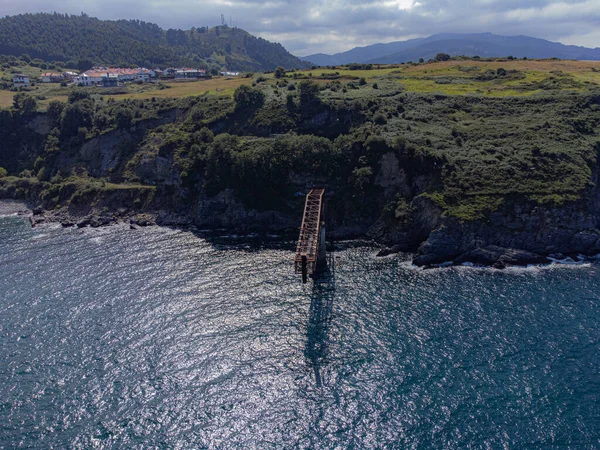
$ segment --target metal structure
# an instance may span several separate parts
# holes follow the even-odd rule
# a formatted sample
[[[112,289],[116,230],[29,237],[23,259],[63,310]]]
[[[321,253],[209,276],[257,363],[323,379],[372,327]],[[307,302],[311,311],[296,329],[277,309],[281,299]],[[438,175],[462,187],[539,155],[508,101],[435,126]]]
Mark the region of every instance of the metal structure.
[[[295,263],[295,271],[302,274],[303,282],[306,283],[308,275],[314,274],[318,269],[319,263],[325,263],[323,251],[324,243],[323,204],[324,188],[313,188],[306,196],[305,208],[299,237],[296,250]]]

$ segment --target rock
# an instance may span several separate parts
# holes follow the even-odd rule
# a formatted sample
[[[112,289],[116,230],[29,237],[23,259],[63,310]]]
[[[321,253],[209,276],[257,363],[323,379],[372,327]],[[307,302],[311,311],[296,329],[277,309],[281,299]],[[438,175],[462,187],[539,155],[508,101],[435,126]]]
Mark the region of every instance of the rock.
[[[401,252],[403,247],[400,245],[394,245],[396,246],[385,248],[381,250],[380,250],[376,256],[379,257],[383,257],[387,256]]]
[[[77,228],[82,228],[90,225],[90,220],[89,218],[85,218],[76,223]]]
[[[130,219],[130,224],[132,224],[137,225],[142,227],[151,226],[156,224],[154,216],[150,214],[137,214]]]
[[[46,223],[47,221],[45,216],[41,215],[33,215],[29,217],[29,218],[32,228],[40,224]]]
[[[91,227],[96,228],[103,226],[109,225],[109,224],[113,223],[114,220],[110,217],[103,216],[97,217],[99,216],[94,216],[90,219],[89,223]]]
[[[482,265],[493,266],[497,268],[503,268],[509,265],[525,266],[531,264],[543,264],[549,262],[548,258],[536,253],[510,248],[505,248],[492,245],[469,251],[462,254],[453,261],[457,264],[461,264],[467,262],[471,262],[475,264]]]

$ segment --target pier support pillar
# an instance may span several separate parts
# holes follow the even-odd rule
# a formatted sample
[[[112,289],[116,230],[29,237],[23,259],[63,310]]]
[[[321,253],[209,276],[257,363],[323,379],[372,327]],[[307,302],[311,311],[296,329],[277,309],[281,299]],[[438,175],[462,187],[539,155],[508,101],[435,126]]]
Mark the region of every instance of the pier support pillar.
[[[307,255],[302,255],[301,260],[302,283],[305,284],[307,283],[308,275]]]
[[[316,267],[318,271],[324,271],[327,265],[326,252],[326,230],[325,223],[321,223],[319,243],[317,262]]]

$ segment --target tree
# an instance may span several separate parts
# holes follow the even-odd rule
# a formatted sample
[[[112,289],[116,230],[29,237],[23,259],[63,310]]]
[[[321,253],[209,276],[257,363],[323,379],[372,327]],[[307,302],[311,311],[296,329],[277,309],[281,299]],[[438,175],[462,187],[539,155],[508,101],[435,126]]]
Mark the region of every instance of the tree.
[[[79,128],[91,128],[93,121],[93,103],[89,100],[83,100],[67,106],[62,116],[61,125],[61,131],[64,136],[77,136]]]
[[[56,100],[52,100],[48,105],[47,112],[49,118],[52,124],[54,125],[59,123],[62,112],[64,108],[64,104],[61,102]]]
[[[115,117],[115,122],[118,128],[126,129],[130,127],[133,119],[133,114],[130,108],[122,107],[116,110]]]
[[[285,76],[285,70],[283,67],[279,66],[275,71],[274,73],[274,77],[278,79],[279,79]]]
[[[351,184],[355,189],[361,193],[364,193],[365,189],[371,182],[373,175],[373,171],[371,167],[362,167],[360,168],[355,168],[352,173],[350,179]]]
[[[419,64],[423,64],[424,63],[424,59],[423,58],[419,58]]]
[[[235,90],[234,95],[234,100],[236,104],[236,111],[253,111],[258,109],[263,106],[264,102],[264,94],[259,89],[255,89],[250,87],[246,85],[242,85]]]
[[[205,173],[206,179],[205,186],[207,190],[212,193],[216,193],[225,188],[230,184],[231,178],[231,171],[233,159],[233,153],[236,152],[239,146],[239,137],[224,133],[215,137],[214,141],[210,145],[209,149],[207,153]]]
[[[89,59],[82,59],[80,60],[79,60],[76,67],[78,71],[83,72],[89,70],[93,67],[93,62]]]
[[[60,141],[59,137],[61,132],[57,128],[53,128],[46,138],[45,151],[47,153],[54,153],[60,151]]]
[[[303,80],[299,85],[300,108],[310,107],[314,104],[319,102],[319,94],[320,96],[319,86],[315,83],[308,80]]]
[[[448,54],[443,53],[439,53],[435,56],[434,60],[439,62],[442,61],[446,61],[450,60],[451,56]]]
[[[9,174],[8,173],[6,169],[2,167],[0,167],[0,178],[5,177]]]
[[[76,90],[78,89],[71,91],[68,97],[68,102],[72,104],[77,102],[81,100],[88,99],[90,98],[90,94],[87,91],[83,90]]]
[[[23,116],[31,116],[36,112],[37,108],[37,102],[35,98],[25,93],[21,92],[16,94],[13,98],[13,105],[15,109]]]

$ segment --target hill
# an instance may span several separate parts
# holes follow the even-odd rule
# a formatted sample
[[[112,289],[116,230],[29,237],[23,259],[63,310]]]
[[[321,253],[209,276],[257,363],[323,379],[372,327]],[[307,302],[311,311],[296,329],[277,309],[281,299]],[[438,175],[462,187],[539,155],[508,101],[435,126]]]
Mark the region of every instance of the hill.
[[[279,66],[287,68],[299,68],[307,65],[285,50],[283,46],[256,37],[239,28],[231,28],[226,26],[193,28],[189,30],[162,29],[156,24],[135,20],[120,20],[116,21],[100,20],[83,14],[79,16],[39,13],[4,17],[0,19],[0,54],[19,56],[24,54],[47,61],[60,61],[76,63],[126,66],[130,65],[157,66],[186,66],[234,70],[239,71],[272,70]]]
[[[504,57],[509,55],[520,58],[553,58],[577,60],[600,60],[600,48],[595,49],[563,44],[526,36],[502,36],[489,33],[475,34],[450,34],[446,33],[434,35],[424,39],[417,39],[387,43],[355,48],[345,52],[332,55],[316,54],[300,58],[322,66],[354,63],[367,63],[390,64],[412,61],[416,61],[422,58],[426,60],[431,59],[438,53],[446,53],[452,56]]]

